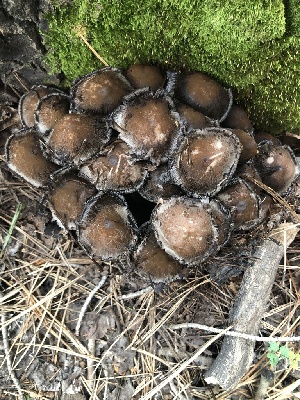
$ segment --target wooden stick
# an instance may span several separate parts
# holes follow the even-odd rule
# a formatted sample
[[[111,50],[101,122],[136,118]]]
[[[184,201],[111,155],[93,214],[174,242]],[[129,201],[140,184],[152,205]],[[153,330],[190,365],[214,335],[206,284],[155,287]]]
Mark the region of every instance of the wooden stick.
[[[285,250],[294,239],[299,229],[299,224],[284,223],[277,229],[271,232],[270,236],[262,242],[262,246],[258,247],[254,255],[254,264],[248,268],[244,275],[243,280],[237,298],[230,311],[228,323],[234,325],[234,331],[253,335],[257,335],[260,326],[260,322],[266,308],[279,265]],[[205,375],[205,379],[208,384],[217,384],[226,390],[234,388],[249,369],[253,359],[255,342],[251,340],[242,338],[226,336],[219,354],[214,362]]]

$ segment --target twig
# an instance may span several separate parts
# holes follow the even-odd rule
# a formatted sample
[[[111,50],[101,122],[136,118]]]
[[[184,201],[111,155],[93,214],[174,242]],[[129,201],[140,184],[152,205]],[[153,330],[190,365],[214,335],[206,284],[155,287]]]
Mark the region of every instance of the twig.
[[[290,337],[291,336],[283,337],[265,337],[243,333],[235,331],[229,331],[223,334],[226,336],[237,337],[254,341],[265,342],[296,342],[300,341],[300,336]],[[180,329],[191,328],[202,330],[214,333],[218,333],[223,332],[223,329],[217,328],[212,327],[195,323],[183,323],[181,324],[177,324],[171,325],[167,328],[174,330]]]
[[[77,323],[75,330],[75,335],[79,337],[79,333],[81,325],[83,318],[88,306],[96,292],[103,286],[107,278],[107,271],[104,271],[101,279],[97,285],[95,287],[90,293],[88,297],[86,299],[80,311]]]
[[[299,230],[298,225],[285,223],[280,225],[278,229],[272,231],[270,237],[264,240],[255,252],[253,265],[246,270],[238,295],[234,304],[229,313],[229,323],[234,325],[235,331],[244,334],[256,336],[259,329],[261,319],[265,311],[280,262],[284,254],[284,250],[294,239]],[[210,384],[219,384],[222,388],[226,390],[234,388],[249,369],[253,359],[255,340],[247,338],[225,336],[221,350],[216,359],[205,375],[206,382]]]
[[[4,312],[2,315],[1,313],[1,327],[3,342],[3,346],[5,354],[7,367],[9,375],[15,386],[17,390],[20,397],[20,399],[25,400],[25,396],[23,395],[21,387],[13,369],[12,370],[12,365],[10,356],[8,338],[7,332],[7,328],[5,323],[6,321],[6,316]]]
[[[154,290],[153,287],[149,286],[136,292],[125,294],[127,295],[122,295],[118,297],[118,300],[126,300],[136,298],[141,296]]]

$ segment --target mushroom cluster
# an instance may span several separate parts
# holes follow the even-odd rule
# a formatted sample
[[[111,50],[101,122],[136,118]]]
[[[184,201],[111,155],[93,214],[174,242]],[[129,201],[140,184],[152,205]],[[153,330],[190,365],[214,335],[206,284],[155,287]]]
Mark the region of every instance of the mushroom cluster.
[[[23,128],[9,138],[6,144],[6,160],[11,171],[45,193],[48,206],[59,225],[65,229],[75,231],[79,242],[90,256],[98,260],[110,261],[126,258],[155,281],[163,281],[178,274],[184,267],[198,264],[215,254],[230,240],[233,231],[247,232],[260,224],[267,215],[271,202],[254,182],[261,182],[284,196],[299,173],[299,167],[292,150],[269,134],[254,132],[253,124],[243,109],[233,103],[232,92],[204,73],[196,72],[164,72],[155,66],[135,64],[123,71],[108,66],[75,80],[68,95],[55,87],[35,86],[20,98],[19,113]]]

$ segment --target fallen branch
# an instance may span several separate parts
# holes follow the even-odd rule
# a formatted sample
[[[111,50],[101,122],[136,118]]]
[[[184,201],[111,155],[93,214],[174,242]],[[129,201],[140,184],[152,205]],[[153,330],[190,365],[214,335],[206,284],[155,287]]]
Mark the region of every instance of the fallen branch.
[[[261,319],[265,311],[280,262],[284,254],[286,249],[294,239],[299,229],[299,224],[284,223],[277,229],[271,232],[269,238],[265,239],[254,254],[255,262],[245,273],[243,279],[237,298],[230,312],[228,323],[234,326],[234,331],[251,335],[257,335],[260,325]],[[226,390],[234,388],[239,382],[244,374],[248,371],[253,360],[255,341],[243,338],[237,337],[226,336],[219,354],[214,362],[205,375],[205,379],[208,384],[217,384]]]

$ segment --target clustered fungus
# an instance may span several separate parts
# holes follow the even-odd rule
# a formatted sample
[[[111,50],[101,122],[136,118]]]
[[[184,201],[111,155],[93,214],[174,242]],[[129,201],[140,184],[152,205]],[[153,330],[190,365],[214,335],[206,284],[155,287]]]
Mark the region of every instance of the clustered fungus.
[[[124,70],[106,67],[75,80],[69,93],[47,86],[36,86],[21,97],[18,110],[23,128],[7,139],[6,148],[7,164],[11,171],[35,187],[41,188],[53,217],[63,229],[73,231],[81,245],[92,258],[106,261],[126,259],[154,281],[164,281],[178,275],[183,268],[199,264],[214,255],[229,242],[233,232],[249,232],[268,217],[272,199],[254,182],[261,182],[284,197],[299,174],[299,165],[291,149],[269,133],[256,131],[245,110],[234,104],[231,91],[203,73],[162,71],[156,66],[135,64]]]

